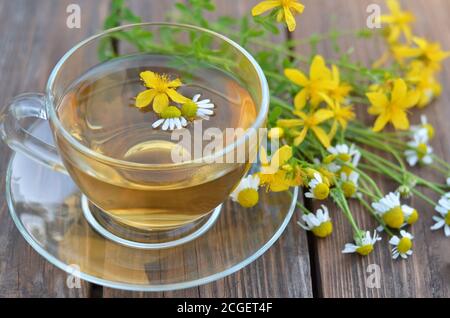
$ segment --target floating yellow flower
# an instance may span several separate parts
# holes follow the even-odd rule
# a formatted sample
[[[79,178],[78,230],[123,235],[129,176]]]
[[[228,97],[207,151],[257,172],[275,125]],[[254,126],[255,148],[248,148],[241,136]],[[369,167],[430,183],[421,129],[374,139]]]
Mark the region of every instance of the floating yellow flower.
[[[410,108],[414,107],[419,102],[419,93],[412,91],[408,91],[405,81],[401,79],[396,79],[390,96],[386,95],[387,94],[377,92],[373,93],[367,93],[367,96],[372,105],[368,110],[369,114],[374,115],[378,115],[378,117],[373,128],[373,130],[377,132],[382,130],[390,121],[396,129],[405,130],[410,126],[406,111]]]
[[[399,2],[396,0],[387,0],[387,5],[390,11],[391,15],[384,15],[380,17],[381,22],[388,24],[388,35],[387,39],[389,43],[394,43],[398,41],[398,40],[402,33],[408,41],[411,41],[412,36],[411,25],[415,20],[415,16],[410,12],[406,11],[402,11]]]
[[[332,88],[330,89],[329,96],[334,100],[340,103],[345,103],[346,100],[349,94],[352,90],[352,86],[346,83],[341,82],[339,68],[333,64],[332,69]]]
[[[169,105],[169,98],[176,103],[186,103],[189,99],[183,96],[175,90],[183,84],[179,79],[170,80],[168,76],[159,74],[150,71],[146,71],[139,74],[148,90],[141,92],[136,99],[136,107],[141,108],[148,106],[153,102],[153,110],[160,115]]]
[[[313,113],[309,114],[299,111],[294,111],[293,113],[300,118],[298,119],[290,119],[278,120],[277,125],[281,127],[290,128],[303,128],[299,133],[295,134],[296,136],[294,141],[294,145],[299,146],[304,140],[309,130],[311,130],[322,144],[326,148],[330,147],[330,140],[326,132],[319,125],[329,119],[333,117],[333,112],[329,110],[321,109]]]
[[[292,173],[292,167],[286,163],[293,157],[291,146],[285,145],[279,149],[273,154],[271,159],[269,160],[266,150],[262,147],[260,150],[261,169],[258,175],[260,179],[260,184],[266,186],[269,191],[276,192],[280,192],[288,190],[290,187],[300,185],[301,181],[295,173]]]
[[[336,86],[333,84],[331,71],[327,68],[324,60],[322,56],[316,55],[313,60],[310,69],[309,79],[304,73],[296,69],[286,69],[285,74],[287,78],[297,85],[303,88],[296,96],[294,100],[294,103],[296,110],[302,110],[304,107],[309,99],[313,107],[315,107],[323,100],[322,95],[327,93]]]
[[[262,14],[270,10],[277,8],[278,12],[277,17],[277,21],[280,22],[284,19],[286,23],[290,32],[294,31],[296,27],[296,23],[294,15],[303,13],[304,9],[304,5],[296,0],[273,0],[271,1],[264,1],[255,6],[252,10],[252,15],[257,16]]]

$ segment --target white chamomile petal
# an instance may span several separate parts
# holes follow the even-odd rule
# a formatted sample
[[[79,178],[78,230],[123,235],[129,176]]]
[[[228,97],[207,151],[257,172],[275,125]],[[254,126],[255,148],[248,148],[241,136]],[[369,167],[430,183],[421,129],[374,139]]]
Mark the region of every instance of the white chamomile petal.
[[[182,117],[171,118],[159,119],[152,124],[152,127],[155,129],[161,126],[161,130],[165,131],[170,130],[172,131],[176,129],[180,129],[186,126],[187,126],[187,122],[185,118],[181,116]]]
[[[209,116],[215,115],[213,110],[215,106],[211,101],[210,99],[200,100],[201,94],[197,94],[193,97],[192,101],[197,105],[197,111],[196,116],[201,118],[204,120],[209,120],[210,118]]]
[[[157,128],[162,124],[164,123],[165,119],[160,119],[156,121],[152,124],[153,129],[154,128]]]

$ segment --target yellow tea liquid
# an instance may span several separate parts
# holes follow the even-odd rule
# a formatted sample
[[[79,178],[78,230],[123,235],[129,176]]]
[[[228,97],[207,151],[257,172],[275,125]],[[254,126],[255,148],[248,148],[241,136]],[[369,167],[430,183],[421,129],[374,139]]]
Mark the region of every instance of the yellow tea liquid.
[[[214,114],[210,119],[202,121],[203,131],[213,126],[223,131],[227,128],[249,128],[255,119],[257,111],[250,94],[232,77],[219,69],[203,65],[196,68],[182,67],[176,58],[158,55],[136,55],[110,61],[95,67],[81,77],[72,86],[60,103],[57,112],[64,128],[81,143],[95,152],[117,160],[141,164],[168,164],[163,168],[131,167],[119,164],[112,164],[74,150],[65,139],[56,133],[57,144],[67,169],[83,193],[98,207],[118,222],[144,230],[173,229],[192,222],[208,214],[225,200],[249,167],[249,163],[225,163],[173,165],[171,151],[179,141],[171,141],[171,132],[152,128],[152,124],[158,119],[150,106],[143,110],[134,107],[134,97],[145,89],[139,77],[140,72],[147,70],[179,78],[186,84],[177,91],[190,99],[196,94],[202,93],[201,99],[210,99],[215,105]],[[192,138],[194,125],[190,123],[186,129],[190,130]],[[204,145],[211,141],[203,141]]]

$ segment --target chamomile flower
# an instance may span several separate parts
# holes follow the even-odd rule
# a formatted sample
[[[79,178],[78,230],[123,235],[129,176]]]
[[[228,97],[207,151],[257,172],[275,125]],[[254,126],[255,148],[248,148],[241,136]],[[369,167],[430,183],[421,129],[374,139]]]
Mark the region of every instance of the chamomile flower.
[[[409,233],[403,230],[401,231],[400,232],[401,238],[397,236],[394,236],[390,239],[389,243],[394,246],[392,250],[392,255],[393,259],[397,259],[400,256],[404,259],[413,254],[412,248],[413,244],[412,241],[414,237]]]
[[[439,201],[437,207],[436,205],[435,209],[439,214],[441,216],[433,216],[433,219],[436,223],[431,227],[431,230],[437,230],[443,228],[444,228],[444,232],[446,237],[450,237],[450,196],[443,196]]]
[[[401,206],[400,199],[400,194],[391,192],[377,202],[373,202],[372,206],[377,214],[381,217],[387,226],[397,229],[401,228],[404,223],[405,219],[404,213]]]
[[[187,126],[187,121],[182,115],[181,117],[181,112],[177,107],[173,106],[169,106],[160,114],[161,118],[154,122],[152,126],[155,129],[161,126],[161,129],[165,131],[167,130],[171,130],[180,129]]]
[[[413,141],[406,143],[411,149],[406,150],[404,154],[409,165],[413,167],[419,162],[419,163],[427,165],[431,164],[433,162],[432,155],[433,151],[432,147],[428,143],[428,136],[426,130],[419,130],[414,136]]]
[[[360,156],[360,152],[356,149],[355,145],[353,143],[350,147],[346,144],[337,144],[337,145],[333,147],[329,147],[327,150],[330,154],[334,155],[341,160],[345,162],[351,162],[354,157],[358,157]]]
[[[242,180],[236,188],[231,195],[232,200],[239,203],[242,206],[246,208],[250,208],[254,206],[258,203],[259,198],[258,189],[260,182],[259,176],[255,175],[254,176],[250,175]]]
[[[188,101],[182,105],[181,111],[183,116],[191,120],[195,119],[195,118],[199,117],[205,120],[209,120],[210,116],[214,114],[213,110],[215,106],[210,99],[200,100],[201,94],[196,94],[193,99]]]
[[[418,220],[419,218],[419,214],[417,210],[407,205],[402,205],[402,211],[403,211],[406,223],[406,224],[411,225],[415,224]]]
[[[430,124],[428,122],[427,116],[425,115],[421,115],[421,123],[422,124],[418,125],[411,126],[411,131],[413,134],[414,135],[421,132],[419,131],[423,129],[427,130],[426,131],[426,134],[429,140],[430,140],[434,137],[435,133],[435,131],[434,127]]]
[[[348,175],[347,173],[343,172],[341,173],[341,177],[340,179],[341,183],[340,185],[344,194],[346,198],[355,198],[358,194],[357,189],[358,191],[358,183],[359,175],[357,172],[353,171]]]
[[[324,200],[329,197],[329,193],[330,191],[328,182],[323,178],[322,177],[320,173],[316,172],[314,174],[314,178],[308,183],[309,191],[305,193],[305,197],[310,198],[312,198],[320,200]]]
[[[359,152],[353,143],[350,147],[346,144],[338,144],[334,147],[330,147],[326,150],[331,154],[324,160],[332,161],[336,159],[336,158],[346,163],[350,163],[356,167],[359,163],[361,156],[360,150]],[[353,170],[347,166],[340,167],[338,164],[339,168],[337,172],[345,172],[348,176]]]
[[[366,256],[370,254],[373,250],[374,249],[374,245],[376,242],[381,240],[381,236],[380,238],[375,230],[372,237],[369,231],[368,230],[362,238],[356,238],[355,241],[356,244],[349,243],[345,244],[344,251],[343,249],[342,253],[358,253],[359,255]]]
[[[319,166],[320,165],[332,173],[337,173],[341,168],[342,167],[333,161],[335,158],[331,155],[326,157],[322,160],[321,162],[319,158],[313,158],[313,163]]]
[[[328,236],[332,233],[333,227],[331,220],[329,216],[329,212],[327,207],[322,204],[320,209],[317,209],[316,214],[311,213],[302,215],[302,218],[306,225],[299,222],[298,223],[301,227],[308,231],[312,231],[315,236],[322,238],[324,238]]]

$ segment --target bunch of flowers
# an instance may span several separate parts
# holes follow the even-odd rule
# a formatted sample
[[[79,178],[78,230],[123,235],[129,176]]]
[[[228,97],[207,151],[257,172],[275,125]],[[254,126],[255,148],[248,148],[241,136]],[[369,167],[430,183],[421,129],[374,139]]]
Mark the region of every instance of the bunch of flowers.
[[[274,104],[283,108],[283,118],[272,122],[271,134],[281,138],[285,145],[279,169],[275,169],[270,177],[265,174],[264,163],[260,173],[260,186],[265,186],[270,191],[284,191],[290,186],[304,186],[304,198],[319,201],[326,200],[330,197],[347,218],[353,229],[354,243],[345,244],[342,253],[357,253],[365,257],[373,251],[375,243],[382,239],[378,233],[384,230],[389,237],[393,258],[406,258],[412,254],[413,238],[405,229],[419,221],[419,211],[401,201],[415,194],[435,208],[439,215],[431,217],[436,222],[431,229],[436,230],[443,228],[446,236],[450,236],[450,194],[446,185],[428,181],[408,171],[404,162],[413,167],[417,165],[428,166],[441,172],[446,177],[449,173],[449,164],[434,155],[430,143],[434,135],[434,129],[423,114],[419,125],[411,126],[408,117],[409,109],[427,107],[442,92],[437,77],[443,60],[450,56],[450,52],[442,51],[439,44],[414,36],[410,25],[416,20],[413,14],[402,10],[397,0],[387,0],[390,15],[383,15],[380,20],[386,26],[380,34],[386,41],[388,51],[368,69],[349,64],[338,65],[339,61],[327,63],[323,55],[312,56],[308,74],[295,67],[284,68],[284,77],[294,86],[287,92],[292,93],[292,106],[287,98],[273,98]],[[314,213],[298,202],[303,215],[299,225],[319,238],[330,236],[333,230],[332,218],[327,207],[323,203]],[[290,32],[295,28],[291,13],[303,13],[304,7],[296,1],[263,1],[252,10],[253,15],[259,15],[266,11],[273,10],[269,16],[275,16],[279,22],[284,18]],[[380,225],[373,233],[360,229],[349,208],[348,200],[358,200]],[[372,173],[385,175],[398,183],[399,187],[391,193],[383,194],[371,176]],[[372,129],[357,119],[354,110],[354,103],[367,105],[368,114],[376,116]],[[415,188],[422,185],[434,191],[441,197],[437,204],[433,200]],[[362,79],[358,81],[342,80],[341,75],[343,68],[347,72],[358,72]],[[294,62],[302,62],[303,58],[296,53],[289,53]],[[384,152],[391,156],[392,160],[377,154],[372,149]],[[397,132],[383,132],[390,122]],[[284,186],[273,188],[270,183],[274,181]],[[380,68],[390,61],[390,68]],[[440,165],[431,166],[436,159]]]
[[[385,27],[381,30],[332,31],[300,40],[293,40],[291,35],[285,43],[273,43],[272,36],[279,33],[279,24],[285,22],[288,34],[296,29],[296,17],[308,10],[299,0],[283,0],[263,1],[252,9],[253,21],[247,17],[238,18],[223,16],[214,21],[204,15],[215,8],[212,0],[190,0],[176,5],[177,11],[170,17],[177,22],[199,25],[226,35],[249,49],[258,61],[269,81],[271,89],[271,104],[268,123],[269,139],[282,143],[282,147],[269,155],[265,149],[260,150],[261,171],[243,179],[232,195],[233,200],[248,208],[258,205],[260,188],[273,192],[288,191],[293,187],[304,187],[304,198],[296,203],[303,214],[298,225],[322,239],[333,234],[333,209],[329,208],[330,200],[343,213],[351,226],[353,242],[343,246],[343,253],[357,253],[363,256],[369,255],[383,236],[388,235],[393,259],[406,258],[412,254],[414,237],[406,231],[419,220],[419,211],[407,204],[409,197],[416,196],[437,211],[435,216],[426,213],[426,218],[435,220],[432,230],[443,229],[445,235],[450,237],[450,164],[434,154],[431,145],[435,133],[432,125],[423,115],[419,124],[411,126],[408,116],[414,110],[420,111],[440,95],[441,87],[438,78],[442,63],[450,54],[442,50],[439,44],[414,35],[412,28],[415,18],[414,14],[403,10],[397,0],[386,0],[390,14],[381,16],[380,21]],[[155,83],[156,76],[144,75],[143,80],[149,89],[137,98],[137,106],[148,106],[153,100],[153,110],[164,118],[166,112],[176,112],[167,105],[170,99],[181,104],[196,103],[199,98],[187,99],[174,93],[180,82],[162,78]],[[387,48],[386,53],[369,67],[352,61],[351,50],[342,50],[337,40],[344,36],[353,36],[361,39],[384,38]],[[375,229],[362,229],[355,220],[349,205],[350,201],[358,202],[380,225]],[[435,182],[419,176],[409,169],[417,165],[438,171],[442,176],[442,182]],[[330,41],[341,58],[333,60],[317,54],[317,44],[322,41]],[[390,193],[383,193],[375,181],[375,175],[382,175],[398,184]],[[357,118],[354,107],[365,107],[369,114],[375,116],[373,123],[366,123]],[[314,212],[301,203],[305,200],[320,201],[320,207]],[[300,45],[309,45],[313,53],[309,57],[297,52]],[[428,188],[436,194],[430,197],[418,188]],[[132,43],[139,42],[140,33],[135,33]],[[176,114],[189,118],[182,108]],[[132,13],[126,13],[128,21]],[[171,127],[170,122],[162,127]],[[122,5],[123,1],[115,0]]]

